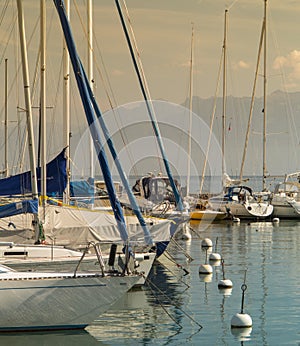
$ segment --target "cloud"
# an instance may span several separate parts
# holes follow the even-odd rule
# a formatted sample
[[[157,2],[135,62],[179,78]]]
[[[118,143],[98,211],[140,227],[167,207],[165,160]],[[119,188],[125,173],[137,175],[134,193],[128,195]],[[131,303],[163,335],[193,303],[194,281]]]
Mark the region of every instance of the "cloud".
[[[275,70],[279,70],[285,67],[291,70],[289,74],[289,78],[295,80],[300,80],[300,51],[296,50],[292,50],[287,56],[279,56],[274,60],[273,67]]]
[[[249,69],[250,65],[246,62],[242,60],[241,59],[238,63],[238,67],[242,69]]]
[[[235,70],[245,69],[249,69],[250,68],[250,64],[242,60],[241,60],[236,63],[234,63],[233,68]]]
[[[114,69],[112,72],[113,75],[115,76],[119,76],[124,74],[124,71],[118,70],[119,69]]]

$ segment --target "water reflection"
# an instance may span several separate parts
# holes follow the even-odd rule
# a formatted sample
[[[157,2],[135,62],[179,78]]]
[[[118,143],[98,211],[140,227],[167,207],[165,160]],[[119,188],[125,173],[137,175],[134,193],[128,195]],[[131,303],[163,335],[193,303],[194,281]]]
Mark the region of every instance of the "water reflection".
[[[181,332],[181,322],[184,316],[181,307],[183,305],[185,297],[185,290],[182,290],[182,284],[161,265],[157,264],[153,268],[149,276],[149,280],[144,288],[137,290],[132,290],[126,295],[106,313],[99,317],[88,330],[96,339],[106,342],[114,338],[114,344],[123,344],[125,340],[139,339],[141,344],[147,344],[149,340],[158,339],[171,339]]]

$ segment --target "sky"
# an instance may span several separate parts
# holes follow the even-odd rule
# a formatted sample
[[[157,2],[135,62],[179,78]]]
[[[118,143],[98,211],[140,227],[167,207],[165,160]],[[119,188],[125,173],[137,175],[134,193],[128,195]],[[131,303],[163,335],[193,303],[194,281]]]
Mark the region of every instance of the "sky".
[[[193,68],[194,82],[193,94],[205,98],[215,96],[224,35],[224,10],[228,9],[227,24],[227,95],[242,96],[250,96],[252,91],[264,10],[264,0],[190,0],[186,1],[178,0],[127,0],[126,4],[152,98],[178,103],[182,103],[188,95],[192,22],[195,30]],[[95,69],[105,70],[118,105],[142,99],[127,45],[114,0],[93,1]],[[268,0],[267,5],[267,61],[268,93],[278,89],[294,92],[300,90],[300,29],[298,22],[300,11],[300,3],[295,0]],[[84,62],[86,55],[86,19],[85,0],[71,0],[71,21],[75,39]],[[50,70],[52,61],[61,56],[60,29],[52,0],[46,0],[47,10],[48,45],[47,56]],[[28,38],[37,22],[39,13],[39,0],[25,0],[23,2]],[[103,107],[107,108],[99,75],[95,71],[95,82],[103,101]],[[37,54],[38,30],[35,29],[35,42],[30,44],[30,52]],[[4,45],[7,38],[2,31],[0,38]],[[10,7],[15,7],[15,0],[9,0]],[[4,30],[3,23],[0,31]]]
[[[176,104],[183,104],[189,96],[189,80],[192,25],[194,26],[193,95],[203,98],[213,97],[216,93],[221,97],[221,90],[216,91],[224,37],[224,14],[227,9],[227,94],[239,97],[250,97],[252,92],[264,11],[264,0],[163,0],[127,0],[126,3],[152,100],[163,100]],[[110,103],[115,107],[142,100],[142,96],[114,0],[93,0],[94,42],[94,91],[101,109],[105,111],[110,109]],[[290,92],[300,91],[300,28],[299,24],[300,2],[296,0],[268,0],[267,5],[267,93],[269,94],[279,89]],[[61,130],[62,118],[62,33],[56,10],[51,0],[46,0],[47,12],[47,100],[51,133],[48,137],[48,154],[51,159],[59,150],[60,142],[55,134]],[[10,140],[15,143],[17,130],[12,129],[23,113],[17,111],[17,107],[23,107],[19,44],[16,16],[16,0],[1,1],[0,10],[0,78],[4,81],[4,60],[8,58],[9,99],[8,104],[11,116]],[[37,65],[39,48],[39,0],[23,0],[28,47],[29,65],[34,108],[38,106],[38,77],[34,76],[38,69]],[[87,67],[86,0],[71,0],[71,25],[78,50],[85,67]],[[73,85],[72,90],[72,125],[75,134],[85,121],[77,92]],[[262,77],[256,91],[257,96],[262,96]],[[4,95],[0,93],[0,102],[4,106]],[[4,107],[0,107],[2,124],[4,113]],[[262,76],[262,62],[258,74]],[[12,160],[17,161],[18,152]],[[37,119],[37,110],[33,116]]]

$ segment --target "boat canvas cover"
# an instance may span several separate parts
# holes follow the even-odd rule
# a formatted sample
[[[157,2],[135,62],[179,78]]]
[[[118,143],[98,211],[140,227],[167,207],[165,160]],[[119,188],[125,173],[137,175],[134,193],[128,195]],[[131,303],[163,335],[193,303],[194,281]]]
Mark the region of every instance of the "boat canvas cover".
[[[56,244],[74,246],[80,244],[86,244],[91,241],[98,242],[114,242],[123,243],[114,215],[106,211],[96,211],[78,208],[54,206],[48,205],[45,210],[44,234],[48,240],[55,239]],[[154,242],[169,241],[171,237],[170,230],[171,220],[151,219],[150,233]],[[129,240],[131,244],[145,244],[145,237],[143,229],[136,216],[126,216],[126,223]]]
[[[62,152],[46,165],[47,175],[47,195],[55,197],[62,196],[62,195],[66,187],[67,181],[66,162],[65,149],[63,149]],[[31,184],[31,171],[26,172],[9,177],[8,178],[0,179],[0,196],[9,196],[24,195],[32,193]],[[40,194],[41,191],[41,167],[37,168],[38,190]]]
[[[37,214],[38,212],[38,200],[22,200],[24,201],[20,201],[3,205],[0,206],[0,218],[10,217],[11,216],[26,213]]]

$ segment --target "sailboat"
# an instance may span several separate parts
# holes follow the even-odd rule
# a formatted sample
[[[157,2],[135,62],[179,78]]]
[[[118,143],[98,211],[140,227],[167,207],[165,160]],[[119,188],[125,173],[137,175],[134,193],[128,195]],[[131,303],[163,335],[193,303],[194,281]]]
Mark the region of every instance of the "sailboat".
[[[300,218],[300,178],[300,172],[295,172],[286,175],[284,180],[276,185],[271,197],[271,202],[274,209],[273,216],[277,218],[285,218],[296,219]]]
[[[109,212],[99,212],[95,210],[84,209],[64,204],[59,200],[49,198],[45,199],[45,196],[54,192],[50,190],[51,184],[47,184],[47,191],[43,192],[43,208],[38,207],[38,201],[34,198],[32,210],[28,208],[29,203],[17,202],[10,206],[13,210],[5,214],[9,206],[5,206],[3,212],[0,222],[5,232],[1,232],[1,241],[5,242],[13,241],[17,243],[21,246],[32,244],[36,238],[44,243],[50,244],[54,242],[56,245],[77,247],[84,246],[92,241],[101,242],[107,241],[119,243],[124,243],[124,225],[120,226],[120,220],[116,218]],[[131,217],[126,219],[130,240],[132,243],[145,244],[145,229],[149,226],[154,239],[162,240],[166,241],[170,239],[170,222],[167,220],[162,221],[153,219],[149,220],[140,225],[137,217]],[[63,177],[62,182],[59,186],[59,196],[66,187],[67,174],[66,173],[66,157],[62,154],[62,165]],[[19,176],[20,183],[16,185],[24,189],[24,176],[27,180],[35,174],[29,173]],[[39,230],[32,233],[34,223],[33,220],[34,215],[38,215],[39,220],[43,220],[38,224]],[[142,259],[153,258],[152,254],[147,252],[139,256],[139,266]],[[29,182],[26,186],[26,192],[31,192],[32,186]],[[149,272],[153,262],[147,260],[149,267],[145,272]],[[152,236],[148,234],[147,249],[153,245],[148,243]],[[50,172],[47,166],[47,179],[48,181]],[[37,184],[37,193],[42,193],[39,189],[39,184]],[[108,191],[114,196],[113,188]],[[45,249],[45,258],[47,255],[48,249]],[[39,247],[39,253],[42,251],[43,247]],[[76,259],[76,252],[74,252],[74,259]],[[53,182],[59,179],[53,178]],[[112,201],[116,202],[115,196]],[[104,167],[108,168],[106,162]],[[111,188],[113,183],[109,183]],[[13,193],[10,189],[8,193]],[[8,181],[4,181],[4,186],[7,182]]]
[[[106,310],[132,287],[139,279],[140,275],[125,275],[128,271],[116,272],[105,272],[100,250],[95,248],[100,266],[99,272],[78,272],[78,265],[73,272],[21,272],[15,271],[6,266],[0,265],[1,298],[3,302],[0,317],[0,331],[79,329],[85,328],[89,324],[97,317]],[[34,150],[31,158],[31,176],[33,196],[33,200],[37,199],[36,169],[35,165]],[[30,98],[29,87],[26,99],[27,105],[29,139],[33,145],[32,127],[30,111]],[[17,0],[20,27],[24,27],[22,5],[21,0]],[[124,242],[128,239],[126,228],[122,228],[121,219],[117,227]],[[25,32],[21,30],[21,42],[23,57],[26,61]],[[24,83],[28,77],[26,62],[23,62]],[[34,209],[34,228],[40,227],[36,223],[38,214]],[[106,182],[110,183],[110,177],[108,173]],[[35,236],[39,239],[41,235],[37,231]],[[102,159],[106,161],[105,154]]]
[[[225,12],[224,48],[223,87],[223,114],[222,118],[223,122],[222,131],[223,172],[223,185],[224,191],[222,194],[209,198],[209,204],[213,209],[225,213],[231,217],[249,219],[253,218],[258,219],[264,219],[270,216],[274,210],[268,198],[268,194],[262,193],[254,193],[251,188],[244,183],[248,180],[242,178],[242,168],[241,169],[241,173],[239,179],[231,179],[225,171],[225,166],[224,162],[225,158],[225,127],[226,105],[225,101],[226,99],[226,46],[226,29],[227,9]],[[243,168],[245,154],[247,143],[247,134],[244,150],[244,156],[242,162],[242,166]],[[262,37],[265,32],[265,17],[264,19]],[[265,163],[264,165],[264,177],[265,175]]]

